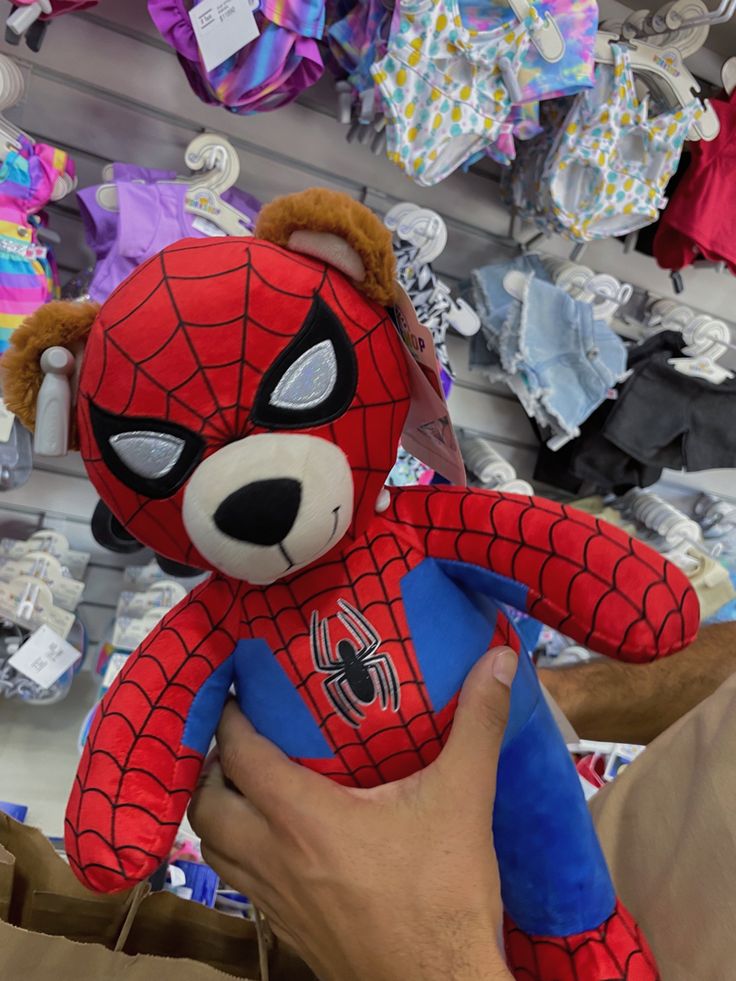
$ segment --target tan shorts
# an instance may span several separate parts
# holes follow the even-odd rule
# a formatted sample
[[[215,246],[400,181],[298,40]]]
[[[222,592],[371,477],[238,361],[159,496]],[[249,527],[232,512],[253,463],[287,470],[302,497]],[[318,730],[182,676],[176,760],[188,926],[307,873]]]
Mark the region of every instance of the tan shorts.
[[[713,695],[666,731],[616,780],[592,799],[591,808],[619,895],[643,928],[659,963],[663,981],[736,981],[736,674]]]

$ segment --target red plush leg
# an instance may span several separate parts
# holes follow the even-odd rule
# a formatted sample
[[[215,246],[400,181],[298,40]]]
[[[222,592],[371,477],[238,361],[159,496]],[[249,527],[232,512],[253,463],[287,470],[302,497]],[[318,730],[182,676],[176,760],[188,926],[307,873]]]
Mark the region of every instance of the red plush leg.
[[[66,851],[71,865],[80,880],[97,891],[114,892],[130,887],[154,872],[165,860],[201,770],[204,753],[182,746],[182,738],[195,696],[217,668],[229,657],[237,642],[232,621],[240,622],[232,587],[222,580],[209,580],[163,619],[131,658],[102,701],[95,715],[69,800],[65,822]]]
[[[660,977],[652,952],[631,915],[619,901],[613,914],[599,928],[565,938],[555,937],[529,936],[516,927],[509,918],[505,917],[504,930],[508,966],[516,981],[660,981]]]

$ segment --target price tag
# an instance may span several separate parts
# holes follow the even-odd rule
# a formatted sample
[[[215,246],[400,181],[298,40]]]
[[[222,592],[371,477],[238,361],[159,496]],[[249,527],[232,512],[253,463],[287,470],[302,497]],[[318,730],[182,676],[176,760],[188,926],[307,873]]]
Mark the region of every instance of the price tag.
[[[403,447],[430,468],[438,471],[454,485],[466,486],[465,469],[450,418],[441,383],[437,358],[431,333],[426,326],[420,324],[408,294],[397,284],[398,299],[394,310],[395,322],[408,351],[407,365],[411,386],[412,399],[401,439]]]
[[[211,71],[235,54],[257,37],[260,33],[248,0],[203,0],[190,10],[190,16],[198,45],[206,70]]]
[[[44,689],[48,689],[81,658],[82,654],[47,626],[43,624],[9,660],[10,666],[21,673]]]
[[[15,419],[14,413],[10,412],[5,405],[4,401],[0,398],[0,443],[7,443],[10,439]]]
[[[217,225],[205,218],[199,216],[194,218],[192,224],[193,228],[201,232],[205,235],[211,237],[226,237],[227,233]]]

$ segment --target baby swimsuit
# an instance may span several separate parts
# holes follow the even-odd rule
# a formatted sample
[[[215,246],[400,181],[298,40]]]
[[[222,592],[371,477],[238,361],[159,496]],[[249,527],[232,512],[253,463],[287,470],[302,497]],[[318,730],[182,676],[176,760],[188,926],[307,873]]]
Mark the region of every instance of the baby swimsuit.
[[[254,15],[261,34],[237,53],[211,71],[206,70],[202,61],[185,0],[148,0],[149,12],[163,38],[175,49],[192,89],[204,102],[223,106],[233,112],[245,114],[276,109],[291,102],[306,88],[314,84],[322,76],[323,64],[317,42],[324,30],[325,13],[323,0],[263,0]]]
[[[408,0],[401,8],[398,30],[392,32],[386,56],[372,67],[373,78],[380,87],[389,119],[387,135],[388,156],[420,185],[431,186],[441,181],[476,153],[497,141],[513,104],[503,77],[515,76],[523,52],[529,44],[529,34],[523,24],[484,33],[465,28],[454,0]]]
[[[626,48],[611,44],[615,59],[614,66],[598,65],[595,89],[578,96],[557,142],[546,162],[542,183],[546,190],[546,209],[560,228],[574,238],[583,241],[626,234],[653,222],[666,202],[664,190],[677,165],[689,128],[702,109],[697,99],[684,108],[674,109],[650,118],[648,98],[639,102]]]
[[[595,39],[598,23],[598,7],[595,0],[540,0],[535,5],[537,14],[543,18],[547,13],[553,18],[565,42],[564,54],[558,62],[547,62],[534,45],[530,45],[522,55],[518,80],[521,91],[520,102],[526,103],[576,94],[593,86],[595,69],[594,54]],[[480,31],[489,31],[502,24],[508,27],[514,23],[509,20],[509,7],[505,2],[499,5],[482,0],[459,0],[461,14],[466,24]]]
[[[40,20],[50,20],[67,13],[77,12],[95,7],[100,0],[52,0],[51,4],[52,10],[50,14],[41,14]],[[14,6],[27,6],[37,1],[35,0],[13,0]]]
[[[385,54],[392,16],[382,0],[366,0],[357,4],[342,18],[331,25],[327,33],[331,53],[342,73],[359,96],[375,87],[371,71],[372,64]],[[374,103],[374,112],[379,108]]]

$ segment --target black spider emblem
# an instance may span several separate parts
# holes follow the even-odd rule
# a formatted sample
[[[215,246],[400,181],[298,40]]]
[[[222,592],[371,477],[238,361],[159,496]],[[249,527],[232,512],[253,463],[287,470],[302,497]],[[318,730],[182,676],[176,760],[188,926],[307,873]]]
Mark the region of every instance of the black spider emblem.
[[[338,599],[340,610],[336,617],[350,634],[355,643],[345,639],[339,640],[334,654],[329,632],[328,617],[320,621],[316,611],[312,612],[310,626],[311,650],[316,669],[331,676],[323,683],[326,693],[337,713],[352,726],[357,728],[366,716],[361,706],[370,705],[378,696],[383,711],[391,707],[396,713],[400,704],[400,688],[394,666],[388,654],[377,652],[382,641],[366,617],[343,599]]]

